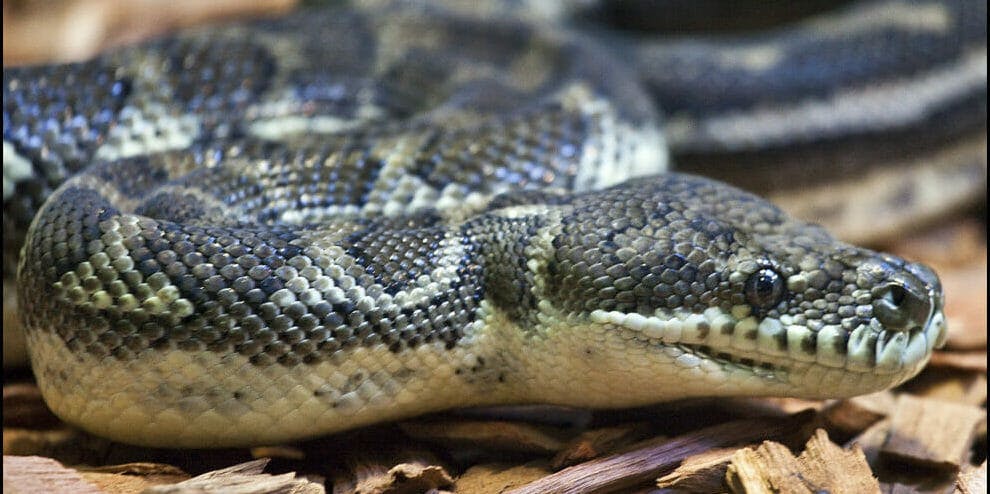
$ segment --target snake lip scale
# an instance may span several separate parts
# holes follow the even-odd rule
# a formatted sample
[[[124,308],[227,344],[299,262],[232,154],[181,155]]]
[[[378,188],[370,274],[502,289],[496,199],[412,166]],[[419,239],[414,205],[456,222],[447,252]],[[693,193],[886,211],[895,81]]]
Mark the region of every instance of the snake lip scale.
[[[454,407],[533,403],[617,408],[697,396],[846,397],[892,387],[917,374],[945,339],[944,301],[938,277],[926,266],[836,240],[821,227],[792,218],[762,198],[707,177],[667,172],[661,120],[635,74],[583,36],[513,21],[483,22],[426,8],[389,11],[343,7],[257,23],[184,33],[77,64],[4,69],[5,180],[9,149],[16,159],[66,174],[33,216],[19,257],[17,293],[34,372],[46,403],[63,419],[96,434],[124,442],[165,447],[221,447],[279,443]]]

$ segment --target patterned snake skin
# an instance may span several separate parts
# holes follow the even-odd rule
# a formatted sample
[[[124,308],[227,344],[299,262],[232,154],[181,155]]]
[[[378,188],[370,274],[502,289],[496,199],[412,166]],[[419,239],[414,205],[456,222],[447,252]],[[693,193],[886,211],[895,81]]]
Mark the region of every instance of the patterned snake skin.
[[[660,97],[655,78],[649,93],[635,73],[601,42],[553,25],[476,18],[430,7],[391,5],[384,14],[372,7],[327,9],[274,20],[190,32],[110,53],[85,63],[4,69],[4,237],[23,231],[17,290],[35,376],[47,403],[58,416],[94,433],[125,442],[172,447],[212,447],[277,443],[453,407],[546,402],[591,407],[631,406],[693,396],[845,397],[891,387],[917,374],[946,336],[938,276],[922,265],[840,242],[817,226],[794,219],[755,195],[710,179],[665,171],[667,151],[653,97]],[[674,153],[701,142],[688,138],[691,111],[671,118]]]

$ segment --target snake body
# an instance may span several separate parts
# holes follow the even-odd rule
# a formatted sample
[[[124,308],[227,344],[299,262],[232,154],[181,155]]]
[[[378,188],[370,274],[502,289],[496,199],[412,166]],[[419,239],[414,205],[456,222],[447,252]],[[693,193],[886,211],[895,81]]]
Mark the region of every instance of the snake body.
[[[452,407],[535,402],[597,407],[630,406],[693,396],[845,397],[894,386],[917,373],[946,334],[938,276],[923,265],[840,242],[817,226],[792,218],[759,197],[711,179],[665,171],[666,155],[660,119],[637,74],[590,38],[550,25],[475,18],[431,7],[392,6],[387,12],[347,7],[182,34],[113,52],[85,63],[4,70],[5,228],[32,217],[20,257],[17,289],[35,375],[48,405],[62,418],[97,434],[125,442],[172,447],[214,447],[282,442]],[[41,172],[42,180],[16,178],[18,159]],[[17,184],[8,202],[7,176]]]

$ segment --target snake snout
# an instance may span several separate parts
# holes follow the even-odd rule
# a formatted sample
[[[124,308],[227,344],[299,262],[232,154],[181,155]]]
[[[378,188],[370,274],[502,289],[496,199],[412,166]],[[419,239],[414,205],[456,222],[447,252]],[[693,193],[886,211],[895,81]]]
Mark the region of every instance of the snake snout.
[[[892,268],[885,281],[877,285],[873,291],[874,296],[873,307],[875,316],[888,330],[904,332],[926,327],[936,312],[941,310],[943,296],[937,275],[928,267],[915,263],[906,263],[900,268]]]

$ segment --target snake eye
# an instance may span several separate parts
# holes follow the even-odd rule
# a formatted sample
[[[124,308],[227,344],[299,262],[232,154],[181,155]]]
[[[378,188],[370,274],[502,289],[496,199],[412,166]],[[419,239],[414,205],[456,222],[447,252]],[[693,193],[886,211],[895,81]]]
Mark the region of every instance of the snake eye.
[[[749,304],[755,308],[760,309],[769,309],[777,305],[783,298],[785,291],[784,281],[781,275],[772,269],[764,268],[752,274],[747,280],[744,287],[744,293]]]

